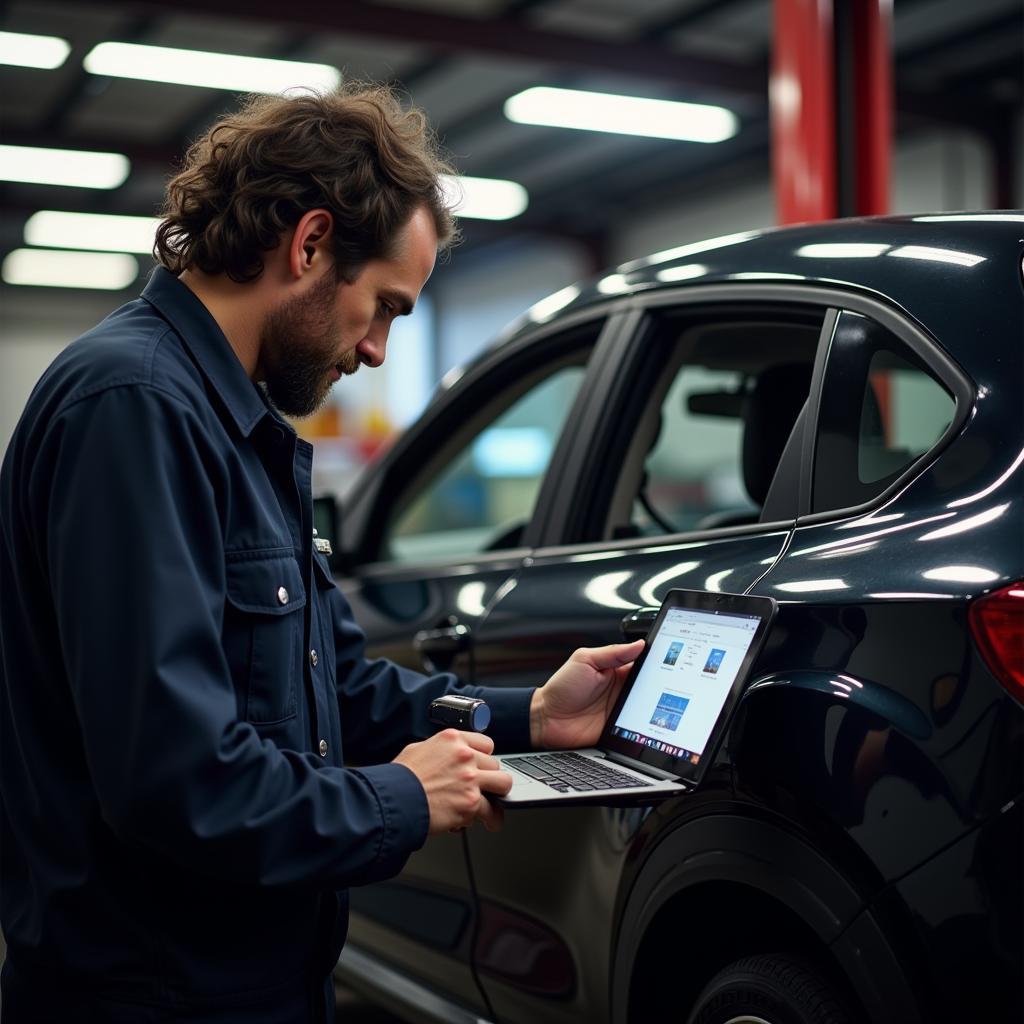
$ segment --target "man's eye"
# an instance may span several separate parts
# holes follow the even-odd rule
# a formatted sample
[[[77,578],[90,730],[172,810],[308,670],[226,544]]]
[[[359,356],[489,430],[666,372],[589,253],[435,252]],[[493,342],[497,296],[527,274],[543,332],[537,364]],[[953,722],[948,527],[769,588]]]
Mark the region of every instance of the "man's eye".
[[[394,306],[390,303],[386,301],[380,301],[380,309],[383,315],[390,316],[394,314]]]

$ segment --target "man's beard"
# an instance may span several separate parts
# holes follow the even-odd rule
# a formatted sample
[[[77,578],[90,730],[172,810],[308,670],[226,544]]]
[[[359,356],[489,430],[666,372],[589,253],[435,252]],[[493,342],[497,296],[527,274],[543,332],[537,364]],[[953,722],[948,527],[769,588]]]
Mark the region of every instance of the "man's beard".
[[[308,417],[323,405],[332,384],[331,371],[336,368],[343,375],[355,373],[361,363],[355,350],[346,351],[339,361],[336,357],[338,342],[334,275],[328,272],[312,287],[307,295],[290,299],[268,314],[260,334],[260,363],[268,397],[277,409],[288,416]]]

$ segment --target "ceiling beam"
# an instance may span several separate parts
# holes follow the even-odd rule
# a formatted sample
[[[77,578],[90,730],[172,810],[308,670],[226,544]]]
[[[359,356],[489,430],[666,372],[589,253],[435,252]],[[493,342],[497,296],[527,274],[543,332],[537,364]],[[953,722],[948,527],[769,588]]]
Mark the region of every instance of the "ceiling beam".
[[[377,37],[391,42],[424,45],[435,53],[484,54],[552,64],[555,68],[620,73],[684,85],[695,90],[721,90],[767,103],[767,62],[745,63],[677,54],[652,40],[615,43],[536,29],[523,23],[515,6],[493,18],[470,18],[418,9],[372,4],[362,0],[348,0],[342,5],[328,5],[316,0],[291,0],[283,9],[277,0],[217,0],[217,16],[296,25],[334,32]],[[955,96],[906,89],[897,82],[896,105],[899,113],[969,128],[977,125],[977,106],[959,102]],[[115,5],[140,10],[210,14],[210,0],[114,0]]]
[[[681,12],[675,12],[643,25],[639,38],[646,40],[657,40],[670,33],[674,33],[693,26],[713,15],[720,18],[729,8],[735,7],[747,0],[699,0],[696,4]]]
[[[957,53],[978,42],[991,40],[997,44],[1003,40],[1008,39],[1016,43],[1019,56],[1020,43],[1024,29],[1024,8],[1006,13],[973,24],[953,35],[940,36],[916,47],[901,49],[896,56],[900,68],[905,70],[912,64],[920,64],[944,53]]]
[[[88,52],[97,44],[103,41],[103,36],[93,31],[76,42],[68,56],[66,65],[69,69],[78,64],[78,69],[71,76],[41,118],[41,130],[52,136],[66,130],[78,105],[91,89],[98,85],[98,79],[84,70],[81,64]],[[117,35],[125,41],[137,42],[141,40],[157,20],[156,12],[148,12],[143,15],[124,19]]]
[[[345,34],[378,37],[394,43],[416,43],[441,52],[486,54],[629,75],[672,81],[698,89],[726,90],[733,93],[763,96],[767,87],[762,73],[744,64],[703,57],[679,55],[659,46],[615,43],[531,28],[516,17],[469,18],[418,9],[376,5],[360,0],[346,0],[345,4],[331,5],[318,0],[292,0],[283,6],[276,0],[217,0],[217,16],[297,25]],[[121,6],[208,15],[212,9],[209,0],[169,0],[158,5],[142,0],[129,0]]]

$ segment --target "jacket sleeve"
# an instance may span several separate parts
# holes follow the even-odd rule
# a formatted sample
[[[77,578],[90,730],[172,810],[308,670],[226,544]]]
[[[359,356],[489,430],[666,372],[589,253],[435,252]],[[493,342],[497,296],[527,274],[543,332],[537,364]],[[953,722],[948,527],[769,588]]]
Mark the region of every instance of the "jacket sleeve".
[[[57,413],[47,432],[29,483],[34,520],[45,528],[43,549],[69,691],[80,726],[84,755],[103,818],[121,838],[143,844],[198,872],[239,882],[340,888],[393,876],[427,836],[428,811],[422,788],[409,770],[393,764],[362,772],[321,765],[313,755],[284,750],[263,739],[240,716],[221,638],[226,587],[223,530],[218,500],[227,484],[226,468],[196,412],[178,398],[151,385],[132,383],[79,399]]]
[[[368,659],[365,654],[366,637],[354,620],[349,603],[336,587],[330,596],[337,665],[337,688],[346,758],[362,763],[393,758],[407,743],[426,738],[439,730],[429,720],[429,703],[437,697],[451,692],[487,700],[493,718],[486,733],[494,739],[497,752],[511,752],[530,749],[529,709],[534,687],[489,687],[464,684],[452,673],[444,673],[428,676],[397,665],[385,659]]]

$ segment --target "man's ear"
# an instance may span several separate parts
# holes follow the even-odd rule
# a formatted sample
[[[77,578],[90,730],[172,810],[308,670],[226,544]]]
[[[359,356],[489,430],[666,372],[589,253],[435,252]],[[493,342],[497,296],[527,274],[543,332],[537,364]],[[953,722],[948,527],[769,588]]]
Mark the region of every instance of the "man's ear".
[[[294,227],[289,248],[289,270],[293,278],[298,280],[313,270],[315,276],[319,276],[325,266],[333,261],[332,240],[333,219],[332,214],[326,209],[319,208],[307,211]]]

